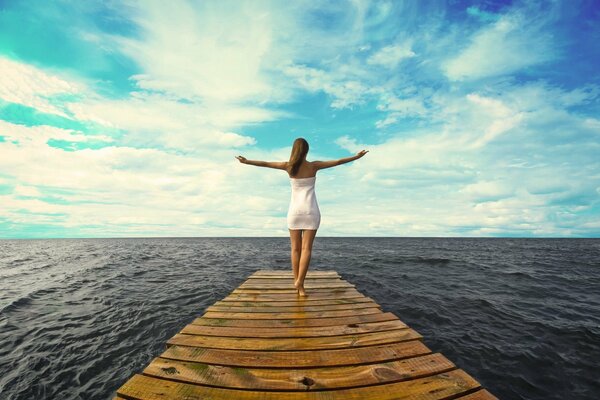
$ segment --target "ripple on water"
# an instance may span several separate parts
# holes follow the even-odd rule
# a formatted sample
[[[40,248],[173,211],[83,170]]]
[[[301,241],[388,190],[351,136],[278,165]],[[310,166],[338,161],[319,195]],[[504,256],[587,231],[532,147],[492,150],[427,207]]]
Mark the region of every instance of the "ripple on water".
[[[464,369],[502,399],[595,399],[600,389],[596,373],[600,352],[600,245],[598,240],[431,238],[316,238],[312,255],[311,269],[337,270],[344,279],[423,335],[425,343]],[[111,239],[0,241],[0,399],[110,399],[116,389],[163,351],[165,342],[216,301],[226,296],[257,269],[289,269],[289,238],[201,238],[193,239]]]

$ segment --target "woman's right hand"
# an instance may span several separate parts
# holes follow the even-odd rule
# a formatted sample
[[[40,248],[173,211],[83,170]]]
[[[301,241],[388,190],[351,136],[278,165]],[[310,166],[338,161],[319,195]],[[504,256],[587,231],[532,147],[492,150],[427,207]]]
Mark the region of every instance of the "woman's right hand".
[[[357,158],[360,158],[365,155],[368,151],[366,150],[362,150],[356,154]]]

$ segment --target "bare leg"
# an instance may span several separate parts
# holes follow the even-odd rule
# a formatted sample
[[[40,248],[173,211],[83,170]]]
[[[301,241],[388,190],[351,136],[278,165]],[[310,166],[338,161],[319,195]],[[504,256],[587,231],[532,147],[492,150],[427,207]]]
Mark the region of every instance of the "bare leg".
[[[290,234],[291,250],[291,261],[294,278],[294,281],[296,281],[298,277],[299,273],[299,266],[301,253],[302,239],[302,230],[293,230],[289,229]]]
[[[316,235],[317,230],[304,230],[302,237],[302,247],[299,266],[299,273],[295,283],[296,288],[301,296],[305,296],[304,285],[304,280],[306,276],[308,269],[311,257],[313,243]]]

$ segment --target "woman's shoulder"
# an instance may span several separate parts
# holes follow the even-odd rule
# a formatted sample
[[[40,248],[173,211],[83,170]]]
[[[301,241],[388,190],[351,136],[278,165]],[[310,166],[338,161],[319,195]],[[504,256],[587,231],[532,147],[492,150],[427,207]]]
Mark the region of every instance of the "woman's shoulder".
[[[319,161],[308,161],[308,164],[309,170],[313,173],[311,174],[316,175],[317,171],[319,170],[318,165]]]
[[[316,176],[316,173],[318,170],[313,163],[313,162],[306,160],[304,160],[299,169],[296,175],[297,176],[292,177],[289,173],[291,171],[287,171],[290,178],[301,178],[312,177]]]

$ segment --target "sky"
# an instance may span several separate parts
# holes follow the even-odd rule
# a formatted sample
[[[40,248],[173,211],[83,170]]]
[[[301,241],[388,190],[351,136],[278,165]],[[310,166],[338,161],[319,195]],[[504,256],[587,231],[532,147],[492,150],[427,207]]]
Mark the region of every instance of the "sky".
[[[294,139],[301,136],[309,142],[308,161],[346,158],[364,149],[369,151],[362,159],[318,172],[315,191],[322,216],[318,236],[600,237],[600,4],[596,1],[266,1],[63,1],[44,2],[0,0],[0,238],[211,236],[290,236],[285,222],[292,188],[286,171],[241,164],[234,156],[242,155],[251,160],[288,161]]]

